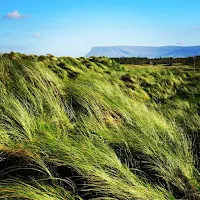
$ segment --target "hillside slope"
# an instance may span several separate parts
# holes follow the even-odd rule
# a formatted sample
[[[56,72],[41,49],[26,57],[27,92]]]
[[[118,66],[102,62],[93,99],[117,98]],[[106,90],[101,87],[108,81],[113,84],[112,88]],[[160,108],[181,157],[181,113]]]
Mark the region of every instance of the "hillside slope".
[[[159,47],[143,46],[106,46],[104,47],[93,47],[90,52],[86,55],[86,57],[95,56],[106,56],[111,58],[124,57],[146,57],[150,58],[169,57],[186,57],[200,55],[200,46],[187,46],[183,47],[179,46],[163,46]]]
[[[120,65],[114,61],[104,57],[99,58],[93,57],[89,59],[85,58],[55,57],[51,55],[45,56],[25,55],[13,53],[0,56],[0,199],[49,200],[107,199],[130,200],[161,200],[192,199],[196,200],[200,199],[199,152],[199,128],[200,122],[199,111],[200,87],[199,83],[200,73],[197,68],[195,72],[188,66],[165,68],[160,66],[153,68],[138,67],[134,68]]]

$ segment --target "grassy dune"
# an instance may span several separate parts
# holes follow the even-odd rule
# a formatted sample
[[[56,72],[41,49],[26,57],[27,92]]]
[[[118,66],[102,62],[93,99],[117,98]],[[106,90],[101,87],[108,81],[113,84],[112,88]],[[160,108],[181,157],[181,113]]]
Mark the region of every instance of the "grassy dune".
[[[45,56],[28,56],[15,53],[0,56],[0,199],[61,200],[95,199],[146,200],[164,200],[187,199],[196,200],[200,199],[200,185],[199,146],[200,138],[199,134],[200,120],[199,112],[200,88],[199,80],[200,76],[200,70],[194,71],[187,66],[171,67],[167,68],[158,66],[154,68],[122,66],[107,58],[81,58],[75,59],[67,57],[57,58],[51,55]]]

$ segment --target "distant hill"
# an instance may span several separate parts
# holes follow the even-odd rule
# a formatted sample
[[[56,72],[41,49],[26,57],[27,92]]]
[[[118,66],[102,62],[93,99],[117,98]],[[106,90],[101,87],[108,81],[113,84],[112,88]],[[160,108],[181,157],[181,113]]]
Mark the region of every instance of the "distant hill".
[[[90,52],[86,55],[86,57],[95,56],[105,56],[110,58],[119,57],[146,57],[150,58],[167,57],[186,57],[200,55],[200,46],[163,46],[159,47],[145,46],[104,46],[100,47],[93,47]]]

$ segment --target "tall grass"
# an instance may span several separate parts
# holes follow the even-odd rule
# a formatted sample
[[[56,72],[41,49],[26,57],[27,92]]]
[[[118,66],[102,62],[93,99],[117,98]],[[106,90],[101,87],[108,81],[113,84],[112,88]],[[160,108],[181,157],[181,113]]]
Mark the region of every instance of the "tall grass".
[[[198,129],[199,119],[197,110],[193,109],[195,115],[187,117],[185,126],[181,125],[189,106],[181,115],[176,112],[177,105],[174,110],[169,107],[170,102],[161,105],[163,109],[162,112],[158,103],[152,97],[153,89],[161,93],[155,97],[163,99],[163,89],[157,86],[157,79],[168,81],[169,93],[173,95],[178,94],[173,90],[182,83],[186,84],[183,77],[175,77],[175,72],[160,72],[138,71],[134,74],[126,70],[113,61],[106,58],[77,59],[65,58],[56,58],[50,55],[46,57],[34,57],[16,54],[2,55],[0,59],[0,148],[2,155],[0,165],[2,169],[0,187],[0,198],[5,199],[97,199],[151,199],[159,200],[180,198],[185,199],[199,199],[199,175],[197,162],[198,158],[194,150],[193,135],[188,135],[188,129],[193,126],[193,132]],[[10,158],[26,162],[20,163],[20,167],[14,174],[8,170],[6,174],[2,172],[11,166],[6,166],[6,161]],[[30,169],[30,175],[23,174],[23,169],[28,165]],[[144,93],[150,96],[150,100],[142,97]],[[128,80],[121,77],[127,74],[129,74]],[[144,86],[144,82],[149,84]],[[192,105],[197,105],[194,101]]]

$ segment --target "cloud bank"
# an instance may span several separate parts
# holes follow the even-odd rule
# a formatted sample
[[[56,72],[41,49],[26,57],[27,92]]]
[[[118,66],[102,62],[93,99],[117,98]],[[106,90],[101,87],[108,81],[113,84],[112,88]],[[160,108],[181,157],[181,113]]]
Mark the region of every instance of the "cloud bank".
[[[10,12],[5,15],[3,19],[8,20],[17,20],[27,18],[28,16],[23,15],[17,10]]]
[[[33,38],[40,38],[41,36],[41,34],[40,33],[36,33],[31,36]]]

